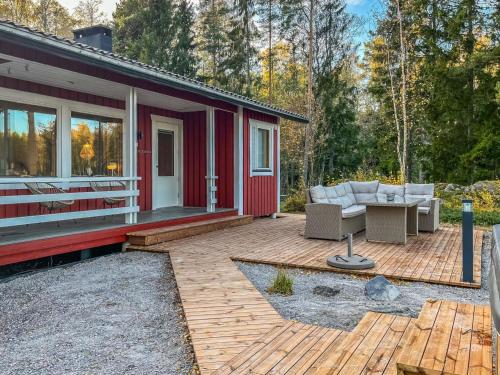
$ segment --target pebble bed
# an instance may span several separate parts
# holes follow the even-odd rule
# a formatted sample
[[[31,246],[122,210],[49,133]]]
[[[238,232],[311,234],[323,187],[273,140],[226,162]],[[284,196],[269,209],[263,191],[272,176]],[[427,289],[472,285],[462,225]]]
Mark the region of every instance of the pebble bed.
[[[116,254],[7,279],[0,282],[0,374],[6,374],[187,374],[191,373],[193,366],[193,357],[183,319],[175,280],[168,255],[133,252]]]

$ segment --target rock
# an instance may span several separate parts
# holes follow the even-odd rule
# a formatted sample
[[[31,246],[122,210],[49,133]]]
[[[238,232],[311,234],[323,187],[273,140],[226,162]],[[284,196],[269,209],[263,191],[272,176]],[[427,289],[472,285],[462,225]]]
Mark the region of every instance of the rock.
[[[367,297],[373,300],[380,301],[392,301],[399,297],[400,293],[399,289],[388,281],[385,277],[379,275],[367,282],[365,286],[365,293]]]
[[[326,297],[332,297],[340,293],[340,288],[336,287],[334,288],[326,286],[315,286],[313,290],[313,294],[314,294]]]

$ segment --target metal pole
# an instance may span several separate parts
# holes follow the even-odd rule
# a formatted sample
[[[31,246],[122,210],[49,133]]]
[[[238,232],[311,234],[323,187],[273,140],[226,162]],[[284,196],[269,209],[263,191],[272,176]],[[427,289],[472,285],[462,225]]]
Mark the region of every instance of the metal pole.
[[[352,233],[348,233],[347,235],[348,237],[348,257],[352,257],[352,247],[353,235]]]
[[[462,276],[464,282],[473,282],[473,217],[472,200],[468,199],[464,199],[462,202],[462,243],[463,263],[463,267]]]

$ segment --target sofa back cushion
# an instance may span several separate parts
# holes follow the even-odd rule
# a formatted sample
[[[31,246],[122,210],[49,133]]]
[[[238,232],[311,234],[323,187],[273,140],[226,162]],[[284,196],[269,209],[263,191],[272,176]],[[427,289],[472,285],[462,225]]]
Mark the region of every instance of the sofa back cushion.
[[[329,202],[327,198],[325,189],[322,185],[318,185],[318,186],[311,187],[309,191],[311,199],[313,203],[329,203]]]
[[[356,203],[354,196],[350,187],[348,183],[342,183],[340,184],[339,184],[334,187],[338,197],[337,196],[337,201],[341,203],[342,207],[343,208],[347,208],[351,206]]]
[[[378,186],[377,195],[381,195],[387,197],[387,194],[394,194],[394,199],[399,198],[399,199],[403,199],[405,195],[405,187],[400,185],[379,184]]]
[[[430,207],[430,202],[434,195],[434,184],[421,184],[405,183],[405,198],[423,198],[426,200],[417,206],[424,207]]]
[[[378,179],[373,181],[366,182],[350,181],[349,184],[354,196],[357,203],[364,202],[372,202],[376,201],[376,195],[379,183]]]

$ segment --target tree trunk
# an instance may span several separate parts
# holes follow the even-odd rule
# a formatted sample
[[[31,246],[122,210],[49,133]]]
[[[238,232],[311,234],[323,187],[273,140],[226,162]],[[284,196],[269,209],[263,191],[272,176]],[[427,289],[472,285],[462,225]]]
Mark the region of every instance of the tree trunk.
[[[401,146],[401,131],[398,114],[397,105],[397,100],[395,91],[394,86],[394,82],[391,65],[390,54],[388,47],[387,48],[387,65],[390,79],[391,95],[393,106],[394,118],[396,127],[397,135],[397,155],[400,168],[400,175],[402,179],[404,175],[404,164],[402,159]],[[387,45],[387,40],[386,43]]]
[[[406,75],[405,65],[406,63],[406,54],[405,43],[403,33],[403,24],[401,11],[400,6],[400,1],[396,0],[397,8],[397,14],[399,25],[400,53],[400,64],[402,85],[401,86],[401,104],[402,110],[403,130],[402,169],[404,173],[402,174],[403,183],[408,180],[407,171],[408,149],[408,132],[409,126],[407,114],[407,98]]]
[[[309,19],[308,44],[308,60],[307,64],[308,74],[308,92],[307,96],[308,108],[308,114],[309,122],[306,127],[305,137],[304,158],[304,169],[303,174],[304,182],[307,186],[309,178],[309,155],[312,135],[311,132],[314,123],[313,116],[313,100],[314,102],[313,93],[313,53],[314,31],[314,0],[310,0]]]

